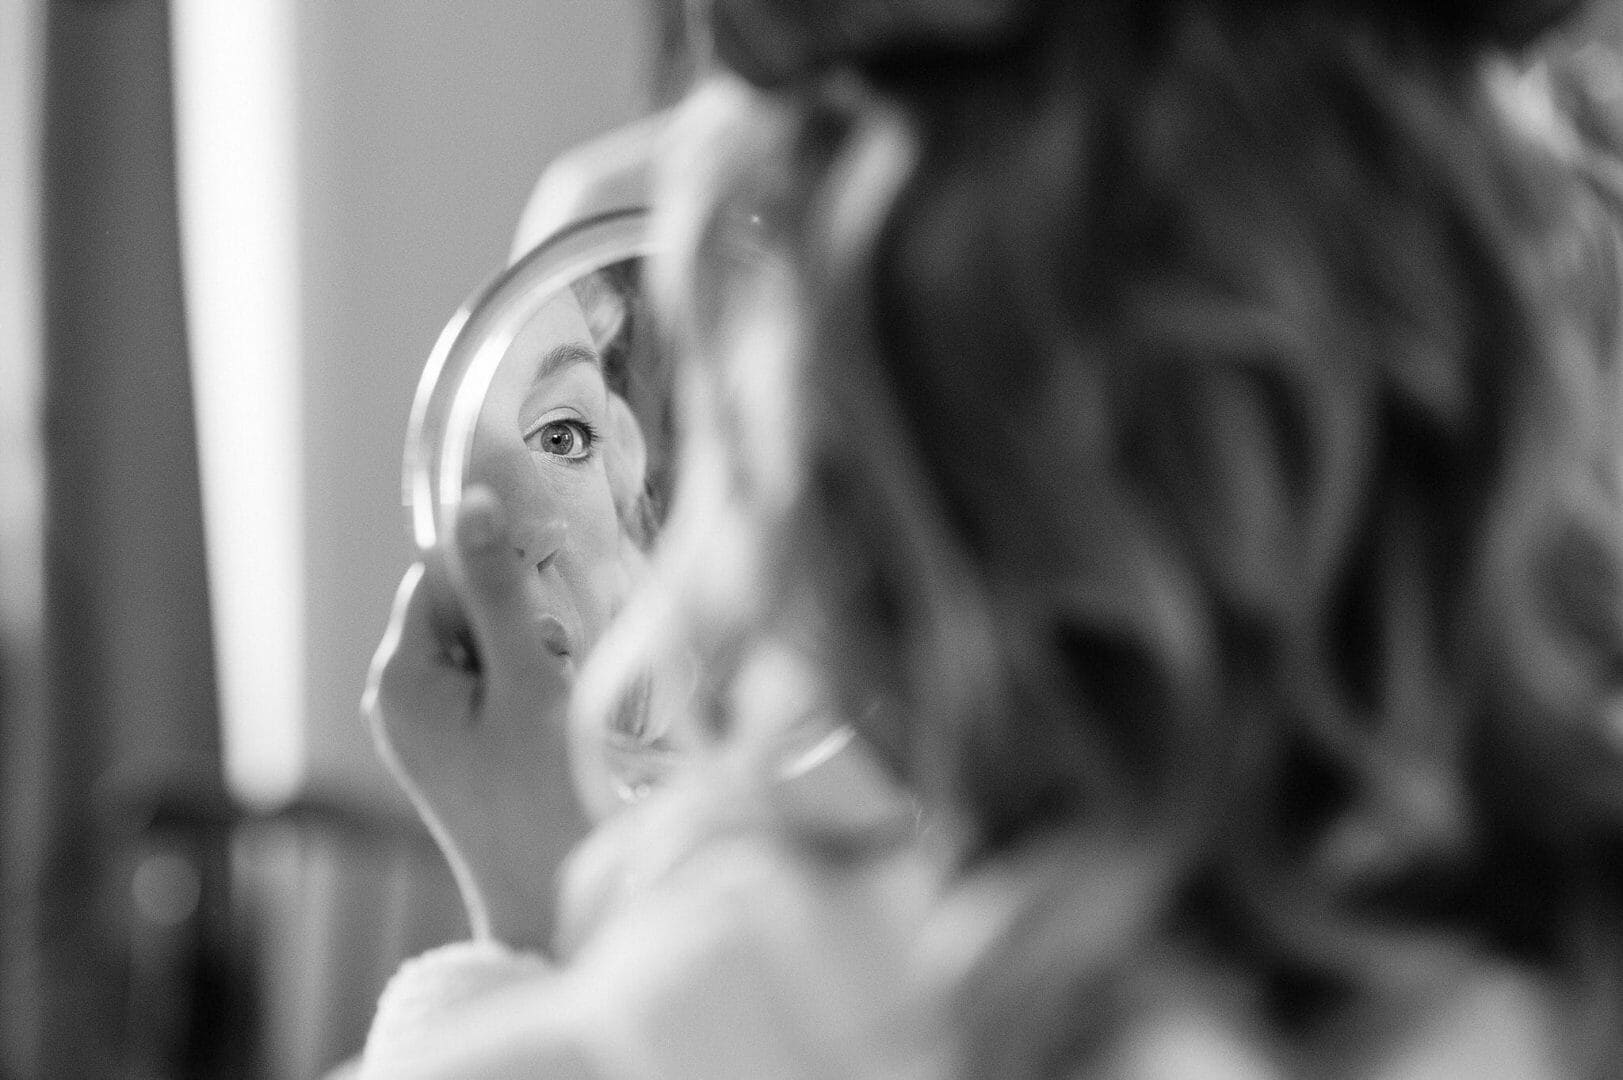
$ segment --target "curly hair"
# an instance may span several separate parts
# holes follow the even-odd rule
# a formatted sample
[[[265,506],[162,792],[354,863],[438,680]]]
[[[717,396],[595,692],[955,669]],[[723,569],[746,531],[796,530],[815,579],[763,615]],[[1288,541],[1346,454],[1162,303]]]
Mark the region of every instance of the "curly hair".
[[[798,73],[769,94],[718,83],[691,113],[693,151],[674,171],[667,226],[681,251],[663,281],[692,356],[683,403],[692,431],[662,561],[668,590],[656,632],[704,654],[699,710],[724,726],[729,678],[762,635],[790,639],[820,661],[847,713],[932,808],[959,827],[963,867],[1018,867],[1026,899],[962,988],[969,1075],[1061,1076],[1106,1054],[1166,987],[1200,984],[1253,1028],[1303,1050],[1423,1002],[1473,961],[1500,959],[1550,973],[1575,1002],[1568,1049],[1581,1074],[1623,1076],[1623,491],[1619,485],[1619,166],[1570,125],[1496,41],[1336,4],[1039,4],[1030,21],[976,49],[884,50]]]

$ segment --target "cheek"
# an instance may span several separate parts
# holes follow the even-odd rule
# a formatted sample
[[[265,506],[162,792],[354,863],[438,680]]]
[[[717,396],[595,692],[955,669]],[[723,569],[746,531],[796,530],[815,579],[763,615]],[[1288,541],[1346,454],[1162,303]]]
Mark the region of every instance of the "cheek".
[[[466,472],[466,482],[486,485],[497,495],[510,517],[520,520],[536,511],[533,506],[537,493],[530,452],[515,434],[482,422],[476,429]]]
[[[571,556],[567,566],[560,566],[566,580],[571,580],[577,606],[585,620],[588,637],[593,642],[621,601],[626,575],[621,563],[620,527],[606,476],[599,464],[584,472],[584,476],[561,492],[561,507],[568,522],[568,538],[564,543]]]
[[[573,551],[576,558],[588,565],[617,558],[619,527],[607,478],[600,461],[584,469],[542,469],[542,480],[551,491],[558,514],[567,527],[569,539],[565,542]]]
[[[590,533],[601,558],[610,561],[617,559],[620,528],[611,487],[600,463],[594,475],[588,496],[583,501],[582,510],[583,528]]]

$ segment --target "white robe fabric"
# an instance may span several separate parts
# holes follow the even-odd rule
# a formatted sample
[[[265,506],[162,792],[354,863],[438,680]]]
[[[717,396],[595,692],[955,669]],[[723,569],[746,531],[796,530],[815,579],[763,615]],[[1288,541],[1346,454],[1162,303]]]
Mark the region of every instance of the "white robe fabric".
[[[383,994],[359,1070],[361,1080],[431,1080],[534,1077],[610,1080],[758,1077],[918,1080],[947,1074],[947,1045],[937,960],[923,944],[941,878],[916,835],[913,808],[876,781],[871,763],[845,752],[834,765],[764,785],[750,768],[716,762],[601,826],[573,856],[564,874],[558,963],[483,940],[448,945],[405,963]]]

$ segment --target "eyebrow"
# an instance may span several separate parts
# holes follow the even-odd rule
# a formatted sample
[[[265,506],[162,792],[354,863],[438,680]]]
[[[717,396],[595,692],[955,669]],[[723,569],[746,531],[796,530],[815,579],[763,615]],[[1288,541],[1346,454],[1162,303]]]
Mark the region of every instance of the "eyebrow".
[[[541,360],[532,379],[531,385],[567,367],[582,363],[590,363],[602,369],[603,363],[600,354],[590,346],[582,342],[570,341],[555,346],[548,350]]]
[[[552,347],[544,354],[537,367],[529,385],[524,391],[520,401],[519,412],[521,427],[527,427],[534,421],[522,419],[534,411],[532,404],[538,388],[544,381],[561,371],[579,364],[591,364],[601,373],[603,369],[602,358],[596,350],[583,342],[569,341]]]

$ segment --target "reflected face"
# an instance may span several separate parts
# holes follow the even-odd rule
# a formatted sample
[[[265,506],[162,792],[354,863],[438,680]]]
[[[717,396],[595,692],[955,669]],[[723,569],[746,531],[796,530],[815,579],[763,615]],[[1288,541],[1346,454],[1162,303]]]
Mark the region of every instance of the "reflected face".
[[[548,631],[559,649],[580,660],[601,635],[623,588],[622,539],[611,476],[622,453],[615,445],[635,439],[628,411],[605,387],[602,366],[581,308],[567,290],[545,304],[520,333],[494,376],[476,425],[468,479],[491,486],[506,508],[521,559],[533,572],[528,604],[536,617],[558,622]]]

